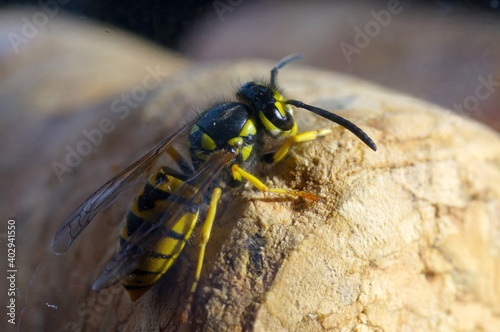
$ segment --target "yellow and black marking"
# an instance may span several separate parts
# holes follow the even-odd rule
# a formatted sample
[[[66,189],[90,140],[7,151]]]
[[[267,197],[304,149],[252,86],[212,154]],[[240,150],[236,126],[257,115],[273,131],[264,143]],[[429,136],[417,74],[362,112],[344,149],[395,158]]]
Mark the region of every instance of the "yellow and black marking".
[[[167,232],[164,238],[160,240],[132,273],[122,280],[131,300],[135,301],[160,279],[163,274],[168,270],[175,261],[192,233],[197,221],[199,212],[199,204],[194,204]],[[124,244],[134,232],[144,224],[154,225],[173,202],[169,201],[182,184],[184,180],[169,174],[167,169],[163,167],[151,176],[145,186],[136,198],[126,217],[120,236],[120,247]],[[182,200],[189,201],[191,197],[179,197],[175,200]],[[191,188],[193,192],[198,188]]]
[[[349,121],[333,113],[297,100],[286,99],[277,87],[277,76],[279,69],[301,56],[291,55],[279,61],[271,71],[270,83],[247,82],[242,85],[236,94],[237,101],[219,103],[203,112],[196,120],[182,127],[159,144],[137,161],[101,187],[75,210],[65,221],[54,237],[53,248],[56,253],[64,253],[98,212],[106,208],[142,174],[148,172],[161,154],[168,153],[181,171],[173,171],[172,165],[163,166],[149,176],[147,182],[135,199],[124,221],[119,241],[120,247],[93,286],[93,290],[99,290],[121,281],[127,290],[131,299],[136,300],[160,279],[175,262],[194,230],[201,208],[206,208],[206,217],[201,228],[198,261],[186,308],[182,316],[184,320],[188,319],[191,303],[201,275],[205,251],[217,213],[217,205],[223,192],[219,186],[223,183],[235,186],[246,180],[259,190],[272,193],[302,197],[317,201],[317,196],[309,192],[279,188],[270,188],[251,172],[252,164],[266,158],[262,151],[267,140],[279,140],[281,145],[268,161],[275,162],[282,160],[293,144],[311,141],[331,133],[330,128],[299,133],[293,114],[293,107],[305,109],[340,125],[350,131],[372,149],[376,151],[376,145],[362,130]],[[175,149],[173,144],[182,139],[188,139],[182,146],[189,146],[189,159]]]
[[[193,164],[198,165],[204,161],[215,151],[223,149],[239,149],[236,161],[239,164],[245,163],[251,160],[260,147],[258,139],[258,123],[248,108],[244,104],[236,102],[228,102],[216,105],[207,111],[203,113],[192,128],[189,139],[190,150],[193,157]]]

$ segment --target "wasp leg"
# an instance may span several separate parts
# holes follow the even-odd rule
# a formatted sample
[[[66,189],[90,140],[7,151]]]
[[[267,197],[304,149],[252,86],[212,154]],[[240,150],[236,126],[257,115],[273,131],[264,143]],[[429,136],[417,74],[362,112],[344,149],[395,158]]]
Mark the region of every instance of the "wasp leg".
[[[307,192],[288,189],[276,188],[271,188],[267,187],[264,183],[252,174],[244,170],[237,164],[233,164],[231,168],[232,173],[234,179],[241,181],[242,178],[246,179],[249,182],[259,190],[265,192],[273,192],[271,193],[290,195],[297,196],[316,201],[318,200],[318,196],[314,194]]]
[[[191,287],[187,305],[181,317],[182,322],[186,322],[188,321],[192,303],[194,295],[196,291],[197,287],[201,274],[204,258],[206,246],[209,240],[214,220],[216,215],[217,205],[222,193],[221,189],[217,187],[213,190],[206,218],[203,224],[201,232],[200,247],[194,280]]]
[[[284,158],[287,153],[289,149],[293,144],[311,141],[324,136],[328,135],[332,133],[332,129],[328,128],[324,128],[326,129],[307,131],[287,138],[280,148],[276,152],[273,157],[273,162],[277,162]]]

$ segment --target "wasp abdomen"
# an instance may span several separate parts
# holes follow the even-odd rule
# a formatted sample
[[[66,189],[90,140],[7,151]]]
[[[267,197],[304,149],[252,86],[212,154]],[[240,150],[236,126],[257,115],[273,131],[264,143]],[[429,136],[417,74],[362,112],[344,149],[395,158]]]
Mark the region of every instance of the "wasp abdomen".
[[[165,236],[154,246],[149,254],[142,259],[138,267],[128,276],[121,280],[126,289],[131,300],[135,301],[141,296],[167,272],[183,249],[186,242],[193,232],[198,216],[198,205],[194,202],[189,210],[184,213],[169,230],[165,232]],[[173,203],[174,197],[177,189],[183,184],[183,180],[168,174],[167,175],[162,167],[158,172],[152,175],[143,189],[135,199],[133,204],[126,217],[120,236],[119,243],[121,247],[140,226],[144,232],[144,224],[153,226]],[[184,200],[189,201],[188,196]]]

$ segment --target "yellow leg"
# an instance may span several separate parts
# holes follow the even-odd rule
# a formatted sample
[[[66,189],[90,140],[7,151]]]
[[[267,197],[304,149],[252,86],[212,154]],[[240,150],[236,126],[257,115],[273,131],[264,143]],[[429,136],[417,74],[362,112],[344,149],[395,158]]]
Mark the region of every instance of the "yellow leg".
[[[214,220],[216,215],[217,205],[220,198],[222,192],[220,188],[215,188],[212,193],[210,202],[206,218],[203,224],[201,232],[200,247],[194,280],[191,288],[187,304],[185,309],[182,314],[181,319],[182,322],[186,322],[188,321],[192,303],[194,295],[196,291],[197,287],[201,274],[204,258],[206,246],[209,240]]]
[[[297,134],[286,139],[285,141],[278,151],[274,154],[273,158],[274,162],[280,161],[287,153],[291,145],[298,143],[311,141],[323,136],[325,136],[333,132],[328,128],[325,129],[309,131]]]
[[[280,194],[287,194],[295,196],[303,197],[312,200],[317,201],[319,197],[314,194],[302,191],[292,190],[288,189],[274,188],[269,188],[261,181],[256,177],[250,173],[244,170],[237,164],[233,164],[231,168],[233,175],[234,179],[239,179],[244,178],[254,186],[261,191],[266,192],[270,192]]]

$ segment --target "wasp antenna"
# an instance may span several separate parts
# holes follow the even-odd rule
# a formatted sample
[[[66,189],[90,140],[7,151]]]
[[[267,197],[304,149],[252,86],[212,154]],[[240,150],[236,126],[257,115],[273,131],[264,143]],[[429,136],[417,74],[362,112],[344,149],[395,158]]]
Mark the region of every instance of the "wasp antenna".
[[[286,103],[295,106],[295,107],[305,109],[314,113],[320,116],[336,123],[347,129],[355,135],[369,147],[374,151],[377,151],[377,146],[369,136],[362,130],[353,123],[342,117],[315,106],[309,105],[297,100],[287,100]]]
[[[303,56],[295,53],[287,56],[282,59],[275,65],[271,71],[271,87],[276,89],[277,85],[277,76],[279,69],[292,62],[300,60],[304,57]]]

